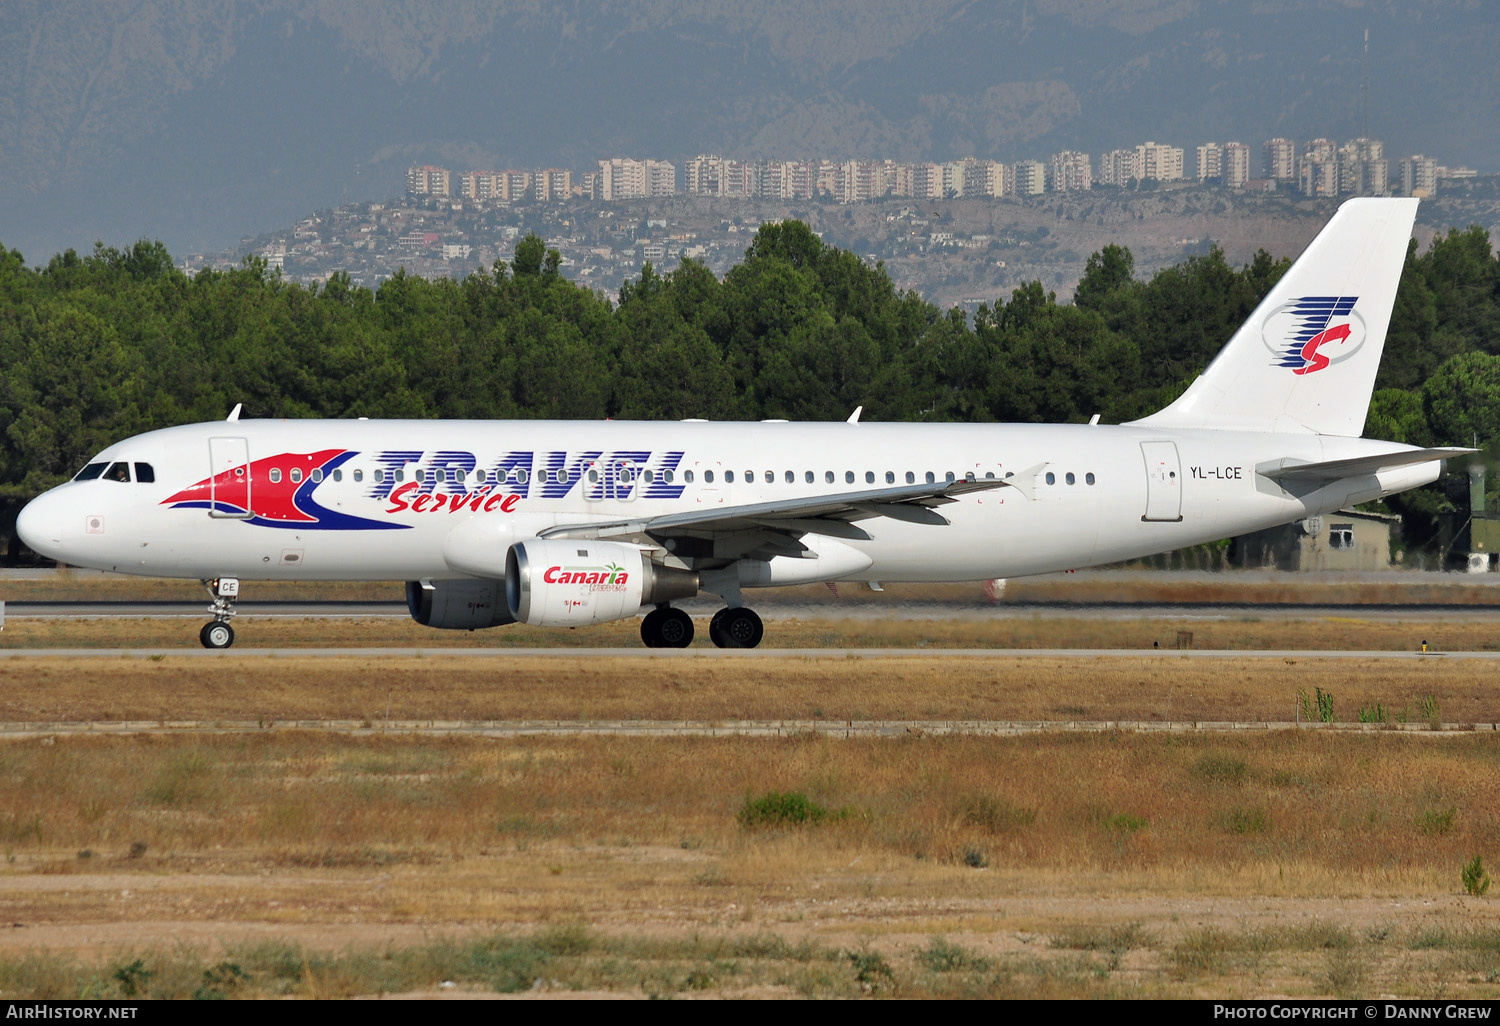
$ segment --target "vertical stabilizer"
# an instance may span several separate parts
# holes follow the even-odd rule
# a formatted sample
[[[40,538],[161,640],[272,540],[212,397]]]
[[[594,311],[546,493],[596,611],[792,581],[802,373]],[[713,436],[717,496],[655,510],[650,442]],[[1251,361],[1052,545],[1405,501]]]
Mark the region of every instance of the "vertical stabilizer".
[[[1359,436],[1364,424],[1416,212],[1418,200],[1361,198],[1345,202],[1200,377],[1170,406],[1133,424],[1162,428],[1204,428]]]

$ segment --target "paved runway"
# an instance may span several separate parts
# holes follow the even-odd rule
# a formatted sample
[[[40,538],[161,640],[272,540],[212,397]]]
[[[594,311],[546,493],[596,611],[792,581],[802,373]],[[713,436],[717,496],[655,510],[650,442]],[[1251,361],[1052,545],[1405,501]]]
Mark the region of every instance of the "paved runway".
[[[1468,621],[1500,621],[1500,604],[1341,604],[1307,605],[1292,603],[1227,604],[1122,602],[1081,604],[1065,602],[937,603],[847,603],[807,604],[766,603],[755,607],[766,621],[797,620],[989,620],[1023,618],[1223,620],[1254,619],[1303,619],[1337,617],[1415,621],[1441,621],[1458,618]],[[5,615],[15,619],[178,618],[200,620],[206,616],[207,602],[129,601],[6,602]],[[243,601],[236,604],[237,617],[249,619],[280,618],[408,618],[405,602],[331,601]],[[720,606],[710,601],[701,600],[680,605],[693,616],[708,617]]]
[[[512,721],[290,720],[274,721],[37,721],[0,723],[0,738],[20,739],[61,735],[121,736],[152,735],[263,734],[279,731],[318,731],[351,736],[401,735],[511,738],[531,736],[692,737],[787,737],[813,734],[832,737],[1015,736],[1044,733],[1218,733],[1300,729],[1337,732],[1374,733],[1402,732],[1425,736],[1496,732],[1500,723],[1445,723],[1435,729],[1426,723],[1386,724],[1248,721],[1075,721],[781,720],[777,721],[523,720]]]
[[[1500,651],[1419,652],[1421,651],[1089,649],[892,648],[722,649],[704,646],[684,649],[608,648],[391,648],[369,647],[331,648],[233,648],[221,651],[198,648],[60,648],[0,649],[0,660],[63,658],[75,659],[168,658],[213,659],[325,659],[329,658],[422,659],[594,659],[601,658],[677,660],[735,659],[748,660],[830,660],[938,658],[1034,659],[1039,658],[1081,660],[1108,658],[1137,658],[1151,660],[1295,660],[1466,661],[1483,662],[1500,661]]]

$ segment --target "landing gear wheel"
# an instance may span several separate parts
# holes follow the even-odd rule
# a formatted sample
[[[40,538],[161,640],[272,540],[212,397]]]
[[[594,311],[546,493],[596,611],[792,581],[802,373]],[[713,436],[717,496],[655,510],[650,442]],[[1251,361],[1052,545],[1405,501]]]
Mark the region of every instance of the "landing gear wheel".
[[[753,610],[743,607],[721,609],[710,621],[710,637],[714,644],[721,648],[756,648],[762,640],[764,632],[762,620]]]
[[[669,608],[662,611],[662,617],[659,622],[657,632],[658,642],[657,647],[674,648],[687,648],[692,642],[694,635],[694,625],[690,616],[680,609]]]
[[[691,644],[694,634],[694,627],[691,617],[681,610],[668,607],[655,609],[646,615],[641,624],[641,633],[643,641],[648,648],[686,648]]]
[[[640,630],[642,640],[647,648],[653,648],[660,647],[659,638],[659,628],[663,613],[663,609],[654,609],[645,616],[641,623]]]
[[[227,622],[211,621],[203,626],[200,632],[200,640],[204,648],[213,649],[228,649],[234,642],[234,631]]]

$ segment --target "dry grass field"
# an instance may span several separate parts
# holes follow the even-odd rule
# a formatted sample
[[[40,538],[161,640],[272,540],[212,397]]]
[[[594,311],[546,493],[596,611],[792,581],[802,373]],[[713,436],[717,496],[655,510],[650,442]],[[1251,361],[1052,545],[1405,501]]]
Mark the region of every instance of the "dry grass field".
[[[1295,616],[1238,611],[1226,617],[1084,617],[1047,614],[1000,617],[968,616],[913,618],[875,616],[781,618],[767,612],[766,648],[929,648],[1020,649],[1040,648],[1177,649],[1182,632],[1191,636],[1191,648],[1210,650],[1342,650],[1419,651],[1424,641],[1436,651],[1493,651],[1500,647],[1500,622],[1465,618],[1462,613],[1443,619],[1345,615]],[[356,647],[519,649],[542,647],[643,647],[635,619],[570,630],[513,625],[485,631],[442,631],[423,627],[404,617],[327,619],[243,614],[234,620],[237,648]],[[199,648],[198,628],[206,616],[186,618],[33,619],[10,617],[0,638],[0,650],[36,648]],[[706,617],[698,617],[696,648],[709,648]]]
[[[293,731],[229,737],[67,738],[7,744],[0,755],[0,901],[10,922],[0,946],[0,990],[8,996],[232,996],[504,991],[641,995],[1142,996],[1367,995],[1493,997],[1500,993],[1500,920],[1489,899],[1464,897],[1460,869],[1476,852],[1498,857],[1500,764],[1493,738],[1287,733],[1256,737],[1071,735],[1018,738],[789,739],[347,739]]]
[[[727,997],[1214,997],[1295,996],[1500,997],[1500,906],[1493,895],[1467,893],[1462,871],[1479,855],[1485,873],[1500,865],[1500,739],[1495,732],[1419,728],[1500,722],[1493,665],[1477,660],[1142,655],[1076,659],[983,651],[1032,647],[1172,649],[1185,629],[1198,649],[1493,649],[1494,625],[1483,620],[1236,613],[1226,618],[955,617],[915,620],[822,615],[768,623],[778,647],[912,648],[910,655],[527,655],[524,646],[640,647],[634,622],[576,631],[431,632],[402,621],[241,617],[240,646],[422,646],[429,654],[312,658],[247,654],[0,659],[0,722],[225,721],[258,725],[238,732],[97,736],[39,730],[0,738],[0,995],[10,997],[521,996]],[[1048,731],[1020,736],[779,737],[421,737],[380,731],[385,722],[552,720],[1290,721],[1299,691],[1331,693],[1335,721],[1379,719],[1420,729],[1156,733]],[[11,620],[2,647],[195,647],[197,620]],[[296,728],[319,718],[368,724],[372,737]],[[1105,577],[1077,584],[1088,595],[1124,586]],[[435,651],[447,646],[515,649],[502,655]],[[933,657],[922,648],[974,648],[973,655]],[[935,591],[920,601],[973,604]]]

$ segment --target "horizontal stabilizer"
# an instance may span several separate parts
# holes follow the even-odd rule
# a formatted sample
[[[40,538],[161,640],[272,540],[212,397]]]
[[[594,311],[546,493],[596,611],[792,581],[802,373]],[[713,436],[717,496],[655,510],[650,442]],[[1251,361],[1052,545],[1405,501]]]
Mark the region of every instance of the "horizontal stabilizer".
[[[1272,461],[1258,465],[1255,470],[1260,475],[1277,480],[1332,480],[1373,474],[1385,469],[1435,461],[1475,453],[1476,449],[1453,447],[1410,449],[1377,455],[1311,463],[1293,463],[1285,459]]]

